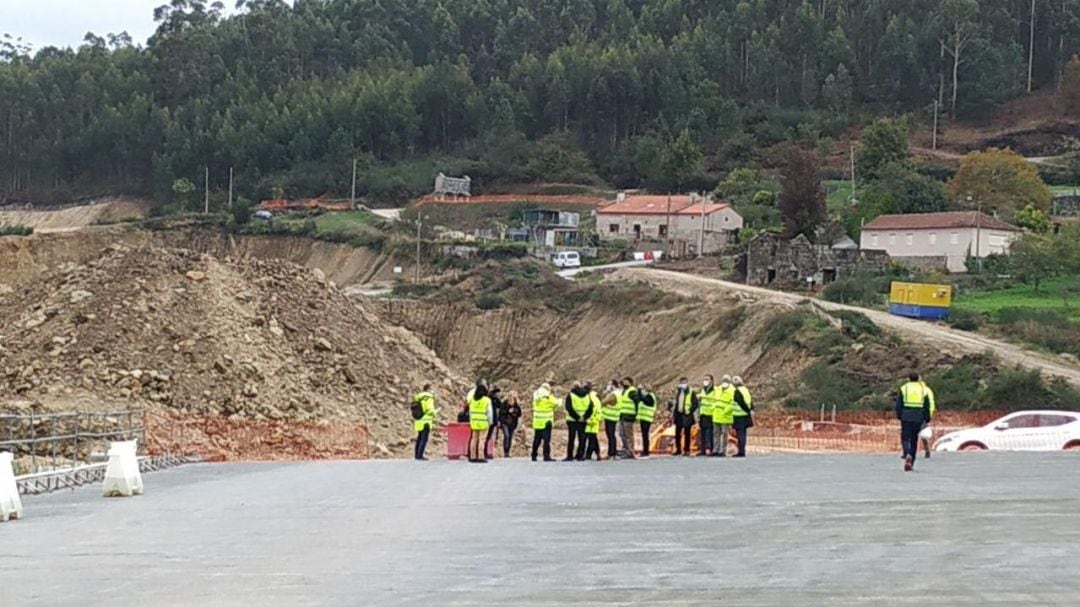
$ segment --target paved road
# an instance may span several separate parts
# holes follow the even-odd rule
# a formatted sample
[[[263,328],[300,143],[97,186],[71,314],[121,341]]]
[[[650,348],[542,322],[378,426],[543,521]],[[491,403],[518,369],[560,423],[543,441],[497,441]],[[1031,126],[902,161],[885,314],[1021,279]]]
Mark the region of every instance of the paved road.
[[[993,352],[1006,363],[1040,371],[1049,375],[1062,377],[1076,386],[1080,386],[1080,368],[1066,363],[1062,359],[1039,353],[1005,342],[968,332],[956,330],[934,323],[896,316],[880,311],[813,299],[814,304],[825,310],[847,310],[862,313],[879,325],[908,338],[927,340],[939,344],[943,350],[957,354]],[[649,268],[630,268],[617,271],[612,278],[643,281],[675,292],[703,296],[719,294],[728,296],[733,292],[746,293],[762,299],[797,304],[808,299],[805,294],[783,292],[679,272]]]
[[[25,499],[26,519],[0,525],[0,596],[10,605],[193,605],[551,605],[555,604],[796,605],[1076,605],[1080,590],[1079,459],[1069,454],[990,454],[939,454],[912,474],[902,473],[899,459],[891,456],[761,456],[744,460],[656,459],[640,462],[549,464],[504,460],[482,466],[442,461],[419,463],[409,461],[196,465],[146,476],[146,496],[106,501],[93,489]]]

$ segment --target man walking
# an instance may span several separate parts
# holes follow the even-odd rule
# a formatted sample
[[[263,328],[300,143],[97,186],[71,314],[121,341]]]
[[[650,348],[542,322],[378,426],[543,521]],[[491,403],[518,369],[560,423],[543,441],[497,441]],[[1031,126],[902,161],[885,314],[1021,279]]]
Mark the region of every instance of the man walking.
[[[721,379],[721,384],[719,388],[719,397],[713,412],[713,425],[714,429],[713,452],[713,457],[726,457],[728,444],[729,432],[733,422],[735,403],[736,388],[732,383],[730,376],[725,374]]]
[[[634,386],[632,377],[624,377],[621,384],[621,392],[617,402],[619,417],[619,430],[623,448],[623,458],[628,459],[635,459],[634,438],[634,425],[637,419],[638,407],[641,399],[639,391]]]
[[[751,394],[740,376],[735,376],[732,381],[735,390],[734,394],[733,423],[737,438],[737,452],[735,457],[744,458],[746,454],[748,431],[754,424],[752,398]]]
[[[586,447],[585,426],[592,413],[592,402],[590,398],[590,392],[584,387],[580,381],[575,381],[571,390],[565,398],[564,407],[567,415],[568,439],[566,456],[563,461],[583,460]]]
[[[426,461],[425,452],[432,428],[434,424],[437,411],[435,407],[435,397],[430,384],[425,384],[420,392],[415,395],[411,409],[414,420],[414,429],[417,433],[417,437],[414,450],[414,459],[420,461]]]
[[[928,422],[930,418],[930,398],[925,385],[921,382],[918,373],[910,373],[908,382],[902,385],[897,393],[896,404],[896,415],[901,423],[901,437],[904,459],[904,470],[908,472],[913,470],[918,451],[918,435],[924,423]]]
[[[551,456],[551,438],[555,413],[558,403],[553,395],[549,384],[545,383],[534,393],[533,402],[533,421],[534,437],[531,454],[532,461],[537,461],[538,450],[541,444],[543,445],[543,455],[544,461],[555,461]]]
[[[641,396],[641,400],[638,409],[637,419],[639,423],[643,442],[642,455],[642,459],[650,457],[650,432],[651,426],[654,420],[657,406],[657,399],[655,393],[651,390],[651,386],[646,385],[638,389]]]
[[[674,421],[676,429],[675,446],[675,455],[689,456],[691,452],[691,443],[692,429],[695,424],[695,416],[698,410],[699,404],[697,395],[690,386],[686,377],[680,378],[674,405]]]
[[[719,402],[719,390],[713,385],[714,377],[710,374],[705,376],[702,389],[699,395],[700,408],[699,433],[699,456],[711,456],[713,449],[713,412]]]
[[[622,391],[618,381],[613,379],[608,386],[606,394],[602,403],[602,407],[601,411],[604,424],[607,443],[608,459],[611,460],[615,458],[617,453],[616,438],[617,429],[619,424],[619,413],[618,404]]]

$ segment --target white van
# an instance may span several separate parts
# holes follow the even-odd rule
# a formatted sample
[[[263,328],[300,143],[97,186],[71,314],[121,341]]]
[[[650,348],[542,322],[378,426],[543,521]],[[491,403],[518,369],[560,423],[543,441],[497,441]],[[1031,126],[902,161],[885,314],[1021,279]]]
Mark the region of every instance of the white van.
[[[552,260],[555,266],[559,268],[577,268],[581,267],[581,261],[579,253],[575,251],[566,251],[556,253],[552,256]]]

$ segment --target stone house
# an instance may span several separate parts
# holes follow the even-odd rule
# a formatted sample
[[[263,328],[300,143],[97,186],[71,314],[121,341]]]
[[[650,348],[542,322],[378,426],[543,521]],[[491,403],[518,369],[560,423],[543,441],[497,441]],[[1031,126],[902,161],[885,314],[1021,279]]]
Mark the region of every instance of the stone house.
[[[695,194],[674,196],[654,195],[620,194],[616,202],[596,211],[598,236],[604,240],[626,239],[633,244],[643,241],[671,242],[675,253],[681,255],[697,252],[699,243],[703,243],[703,253],[717,252],[734,240],[743,223],[743,219],[730,204],[713,202],[709,197],[703,198]]]
[[[760,235],[749,243],[744,261],[747,279],[747,284],[760,286],[779,285],[794,287],[810,286],[817,287],[854,275],[858,270],[883,271],[888,260],[888,255],[882,251],[859,250],[850,238],[841,235],[830,244],[814,244],[803,234],[789,240],[771,232]]]

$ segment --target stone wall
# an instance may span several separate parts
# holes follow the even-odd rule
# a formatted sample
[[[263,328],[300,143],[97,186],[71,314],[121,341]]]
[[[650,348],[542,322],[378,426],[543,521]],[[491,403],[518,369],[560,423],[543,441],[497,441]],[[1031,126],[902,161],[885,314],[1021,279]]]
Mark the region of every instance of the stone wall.
[[[883,271],[890,257],[883,251],[848,249],[837,249],[830,246],[813,244],[803,234],[789,241],[773,234],[763,234],[751,242],[748,251],[748,283],[754,285],[806,285],[808,277],[817,285],[826,284],[840,278],[850,277],[860,270],[871,271]]]

